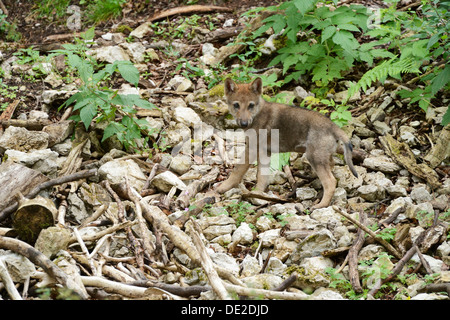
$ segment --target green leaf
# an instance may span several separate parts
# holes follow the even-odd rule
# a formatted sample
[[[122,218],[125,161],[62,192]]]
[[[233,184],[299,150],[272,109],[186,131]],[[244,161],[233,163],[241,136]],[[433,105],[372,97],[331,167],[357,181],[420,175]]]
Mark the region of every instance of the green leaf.
[[[289,151],[288,153],[280,153],[274,154],[271,156],[270,165],[271,169],[276,170],[282,171],[284,165],[288,165],[289,163],[290,155]]]
[[[112,136],[125,131],[126,129],[127,128],[123,125],[119,123],[115,122],[110,122],[106,128],[105,127],[104,133],[102,138],[102,142],[104,141],[108,138]]]
[[[450,122],[450,105],[447,109],[447,110],[444,116],[443,117],[441,124],[444,126],[448,125]]]
[[[80,111],[80,118],[84,125],[86,129],[87,131],[93,119],[97,114],[97,107],[93,104],[92,103],[87,105]]]
[[[318,0],[293,0],[294,4],[300,12],[303,15],[310,11],[314,8],[314,6],[317,1]]]
[[[85,32],[80,35],[82,39],[87,40],[93,40],[93,39],[95,35],[95,27],[92,27]]]
[[[444,69],[444,70],[439,73],[432,81],[431,88],[432,95],[434,95],[450,81],[450,64],[447,64]]]
[[[336,44],[340,45],[343,49],[349,52],[359,47],[359,44],[357,40],[356,40],[351,32],[344,30],[345,31],[340,30],[335,33],[335,34],[332,38],[333,42]]]
[[[331,25],[324,29],[321,36],[321,41],[322,43],[334,35],[336,31],[336,27]]]
[[[64,107],[70,106],[73,102],[78,100],[79,99],[83,97],[82,93],[80,92],[78,92],[74,94],[60,106],[58,110],[59,110]]]
[[[129,61],[120,61],[117,63],[117,67],[120,73],[125,80],[131,83],[136,86],[138,85],[139,79],[139,72],[137,68]]]
[[[356,26],[352,24],[342,24],[338,25],[338,27],[340,30],[345,30],[357,32],[360,32],[359,28]]]

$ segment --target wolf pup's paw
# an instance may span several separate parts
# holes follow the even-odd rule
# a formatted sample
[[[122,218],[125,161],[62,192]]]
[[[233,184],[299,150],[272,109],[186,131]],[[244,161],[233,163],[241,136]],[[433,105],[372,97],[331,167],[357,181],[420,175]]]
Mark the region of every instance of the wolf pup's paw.
[[[232,186],[229,186],[226,182],[226,181],[221,183],[215,188],[216,190],[219,194],[223,194],[224,193],[232,188]]]

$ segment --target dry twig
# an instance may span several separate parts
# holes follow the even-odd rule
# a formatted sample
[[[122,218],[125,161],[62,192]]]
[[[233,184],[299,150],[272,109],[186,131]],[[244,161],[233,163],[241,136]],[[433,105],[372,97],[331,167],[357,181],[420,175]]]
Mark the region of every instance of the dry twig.
[[[392,254],[397,258],[401,260],[401,256],[399,252],[390,244],[366,227],[349,215],[338,208],[337,206],[333,206],[333,209],[363,230],[378,242],[382,245]]]

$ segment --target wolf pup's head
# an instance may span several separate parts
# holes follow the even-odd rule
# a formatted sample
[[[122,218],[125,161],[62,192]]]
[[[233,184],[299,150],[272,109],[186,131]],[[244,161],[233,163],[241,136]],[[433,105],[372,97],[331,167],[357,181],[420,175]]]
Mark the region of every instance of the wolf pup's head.
[[[234,116],[238,125],[243,128],[251,126],[253,120],[260,110],[261,106],[262,82],[260,78],[255,79],[251,84],[236,84],[232,79],[226,78],[224,86],[224,90],[227,103],[228,104],[230,113]]]

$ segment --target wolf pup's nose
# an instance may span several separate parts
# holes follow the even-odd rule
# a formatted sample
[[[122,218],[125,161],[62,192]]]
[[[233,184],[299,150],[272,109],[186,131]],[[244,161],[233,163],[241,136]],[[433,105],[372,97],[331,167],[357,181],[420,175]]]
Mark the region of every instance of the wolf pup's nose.
[[[244,128],[248,126],[248,121],[245,121],[241,120],[240,122],[240,126]]]

